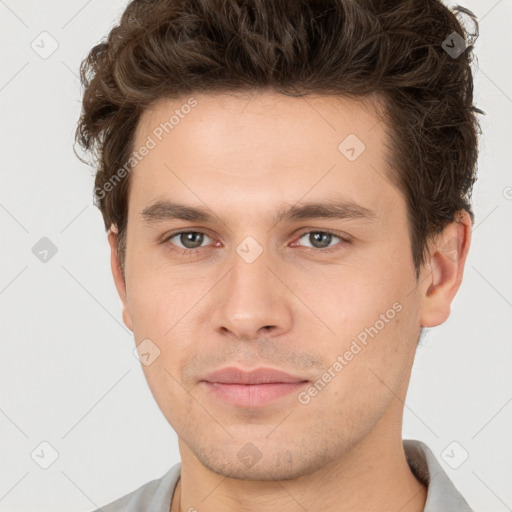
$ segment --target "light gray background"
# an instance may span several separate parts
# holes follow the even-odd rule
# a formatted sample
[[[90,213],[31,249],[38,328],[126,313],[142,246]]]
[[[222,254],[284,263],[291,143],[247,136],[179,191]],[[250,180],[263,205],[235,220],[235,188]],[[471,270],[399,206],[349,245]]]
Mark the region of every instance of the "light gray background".
[[[120,303],[110,274],[109,251],[99,211],[92,204],[92,170],[77,160],[72,151],[73,134],[80,110],[79,63],[89,49],[109,31],[127,3],[123,0],[56,1],[0,0],[1,73],[0,77],[1,157],[0,219],[3,235],[0,269],[1,343],[1,448],[0,511],[89,511],[159,476],[179,460],[176,437],[154,401],[133,352],[134,340],[122,323]],[[453,304],[452,315],[444,325],[429,331],[418,352],[405,411],[403,437],[424,440],[433,450],[456,485],[476,511],[497,512],[512,510],[512,378],[510,370],[512,351],[510,324],[512,317],[512,174],[510,168],[512,93],[510,22],[512,15],[512,0],[488,1],[469,0],[462,3],[478,15],[482,31],[476,47],[479,59],[475,82],[477,105],[485,111],[478,181],[474,193],[476,225],[464,282]],[[31,251],[40,238],[47,237],[57,246],[58,253],[43,264]],[[51,450],[39,444],[46,440],[58,453],[58,459],[46,470],[37,464],[50,461]],[[45,31],[59,44],[53,55],[43,59],[30,45],[48,53],[53,43]],[[457,469],[450,468],[462,461],[465,451],[470,457]]]

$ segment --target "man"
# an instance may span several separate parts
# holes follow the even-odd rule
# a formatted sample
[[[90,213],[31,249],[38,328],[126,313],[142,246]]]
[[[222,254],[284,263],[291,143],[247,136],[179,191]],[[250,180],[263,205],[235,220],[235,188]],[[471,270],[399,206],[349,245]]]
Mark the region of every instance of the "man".
[[[166,474],[105,507],[104,511],[374,511],[471,511],[424,442],[401,439],[403,408],[418,340],[423,329],[444,323],[461,282],[471,237],[472,214],[469,200],[475,177],[479,110],[473,105],[470,36],[452,11],[436,0],[399,2],[338,0],[308,1],[232,0],[132,1],[106,41],[93,48],[81,67],[85,93],[76,140],[98,158],[95,195],[108,231],[113,277],[123,304],[123,320],[134,336],[148,384],[165,417],[178,434],[181,462]]]

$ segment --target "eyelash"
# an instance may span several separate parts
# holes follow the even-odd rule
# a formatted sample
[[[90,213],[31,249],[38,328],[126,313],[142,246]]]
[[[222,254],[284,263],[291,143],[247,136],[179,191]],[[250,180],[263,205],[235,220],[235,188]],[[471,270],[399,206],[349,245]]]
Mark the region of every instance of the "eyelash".
[[[345,246],[351,244],[353,241],[333,231],[329,230],[311,230],[302,232],[298,237],[297,240],[299,240],[306,235],[314,233],[328,234],[341,240],[339,243],[332,247],[324,249],[320,249],[312,247],[303,247],[307,252],[320,253],[331,253],[338,250],[337,245]],[[207,233],[201,231],[187,230],[184,230],[175,232],[165,237],[161,243],[166,244],[173,238],[179,235],[192,233],[197,234],[203,234],[211,238]],[[175,246],[170,251],[176,252],[181,255],[194,255],[199,251],[206,247],[201,247],[193,249],[184,249]]]

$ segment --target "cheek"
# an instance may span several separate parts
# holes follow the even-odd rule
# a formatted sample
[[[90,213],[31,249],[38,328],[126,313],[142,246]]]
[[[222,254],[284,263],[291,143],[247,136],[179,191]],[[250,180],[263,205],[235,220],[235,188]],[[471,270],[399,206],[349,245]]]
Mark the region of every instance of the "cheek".
[[[415,352],[418,333],[414,321],[414,308],[409,304],[402,304],[402,310],[391,309],[387,317],[388,323],[379,318],[375,320],[372,315],[358,315],[357,326],[353,323],[349,326],[338,324],[336,341],[328,346],[319,347],[316,349],[329,355],[321,380],[328,383],[324,391],[318,392],[318,399],[313,407],[327,411],[330,416],[342,419],[347,429],[353,428],[355,433],[365,425],[370,428],[392,403],[396,402],[396,397],[404,397]],[[348,322],[355,319],[346,317]],[[399,406],[399,401],[394,405]]]
[[[128,283],[127,290],[128,303],[134,326],[134,332],[137,342],[142,335],[143,339],[147,337],[163,338],[186,313],[191,306],[190,301],[194,296],[194,289],[184,283],[177,272],[171,274],[163,269],[151,268],[144,262],[140,262]]]
[[[402,381],[409,363],[414,356],[419,332],[419,301],[414,293],[410,293],[415,283],[412,270],[405,265],[401,267],[388,259],[386,273],[374,267],[329,270],[329,276],[312,274],[306,282],[315,284],[301,287],[301,297],[305,297],[304,302],[312,305],[323,323],[314,322],[318,328],[316,338],[315,352],[322,354],[328,368],[338,362],[331,372],[338,376],[332,390],[337,390],[343,403],[356,397],[364,401],[373,394],[388,393],[378,377],[383,377],[384,382],[389,381],[392,388]],[[311,330],[309,334],[314,335],[315,330]]]
[[[141,265],[142,271],[133,276],[128,289],[128,302],[133,322],[133,333],[137,344],[148,339],[155,345],[158,356],[149,366],[142,366],[151,389],[170,389],[181,380],[180,372],[182,363],[196,344],[192,342],[198,338],[196,313],[201,310],[198,302],[209,288],[204,279],[184,279],[177,270],[151,268],[147,265]]]
[[[315,312],[324,325],[322,329],[328,337],[342,340],[356,335],[361,331],[372,326],[377,322],[379,328],[381,315],[385,315],[384,321],[398,317],[397,310],[402,308],[411,288],[406,284],[406,280],[395,271],[382,272],[371,266],[358,266],[354,265],[349,267],[333,266],[327,270],[316,270],[313,266],[308,272],[307,277],[296,279],[297,285],[295,290],[305,304]],[[312,321],[317,322],[313,317]]]

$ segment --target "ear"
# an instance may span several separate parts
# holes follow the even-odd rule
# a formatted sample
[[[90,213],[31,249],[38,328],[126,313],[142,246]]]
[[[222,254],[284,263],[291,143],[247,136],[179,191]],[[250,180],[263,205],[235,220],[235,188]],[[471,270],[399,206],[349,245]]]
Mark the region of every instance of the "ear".
[[[420,320],[422,327],[433,327],[441,324],[449,318],[451,303],[461,284],[466,260],[470,245],[472,223],[468,211],[462,210],[456,214],[456,220],[448,225],[429,245],[429,255],[420,279],[420,288],[423,302],[421,310]]]
[[[116,288],[119,296],[122,302],[123,312],[122,310],[123,322],[133,333],[132,323],[132,319],[127,300],[125,277],[121,268],[118,252],[118,234],[117,227],[112,223],[108,233],[108,240],[111,251],[111,268]]]

